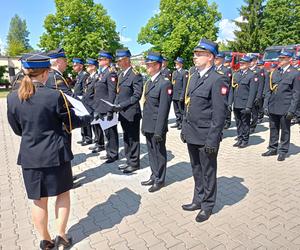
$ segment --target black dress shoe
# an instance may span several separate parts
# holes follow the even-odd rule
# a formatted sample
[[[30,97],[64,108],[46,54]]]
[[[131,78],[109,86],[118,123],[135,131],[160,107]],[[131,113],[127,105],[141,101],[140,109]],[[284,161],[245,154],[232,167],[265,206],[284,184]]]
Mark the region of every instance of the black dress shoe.
[[[178,126],[178,124],[176,124],[169,127],[173,128],[177,128]]]
[[[230,125],[230,123],[226,123],[224,127],[225,130],[230,128],[231,123]]]
[[[195,220],[198,222],[203,222],[207,220],[208,220],[211,215],[211,211],[200,210],[200,211],[196,217]]]
[[[81,144],[85,141],[83,140],[79,140],[81,141],[77,141],[77,144]]]
[[[145,186],[152,185],[154,184],[154,180],[150,179],[146,181],[142,181],[141,184],[141,185]]]
[[[100,146],[98,147],[96,147],[93,151],[92,149],[92,153],[97,153],[105,150],[105,148]]]
[[[84,146],[92,144],[92,141],[85,141],[81,143],[81,146]]]
[[[244,148],[248,146],[248,142],[243,142],[237,147],[240,148]]]
[[[164,183],[155,183],[147,190],[150,192],[155,192],[161,189],[164,185]]]
[[[190,203],[192,204],[186,204],[182,205],[182,209],[186,211],[193,211],[201,209],[201,205],[198,205],[194,203]]]
[[[129,166],[123,170],[123,173],[131,173],[135,171],[140,169],[140,167],[136,166],[137,167]]]
[[[67,241],[63,238],[60,236],[56,236],[55,241],[55,245],[56,249],[59,249],[60,246],[63,246],[63,249],[67,249],[71,247],[72,245],[72,238],[70,237],[67,238]]]
[[[178,125],[177,129],[180,130],[182,129],[182,125],[180,125],[182,124]]]
[[[275,150],[269,150],[264,153],[262,153],[262,156],[270,156],[277,155],[277,151]]]
[[[92,145],[94,146],[90,146],[89,149],[89,150],[93,150],[98,148],[100,146],[96,145]]]
[[[118,166],[118,168],[119,170],[123,170],[127,168],[128,166],[129,165],[125,165],[121,166]]]
[[[112,163],[118,160],[118,158],[109,158],[104,162],[107,163]]]
[[[55,244],[52,242],[47,240],[43,240],[41,241],[40,242],[40,249],[45,250],[49,250],[54,248]]]
[[[277,160],[278,161],[284,161],[286,157],[286,154],[279,154]]]
[[[241,145],[242,143],[242,141],[238,140],[233,146],[233,147],[237,147]]]

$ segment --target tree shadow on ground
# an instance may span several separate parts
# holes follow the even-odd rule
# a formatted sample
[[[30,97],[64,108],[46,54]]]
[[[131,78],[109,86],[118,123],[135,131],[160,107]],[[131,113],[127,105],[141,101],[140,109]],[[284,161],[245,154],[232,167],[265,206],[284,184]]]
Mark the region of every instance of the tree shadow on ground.
[[[113,194],[103,203],[97,205],[88,211],[87,216],[74,225],[68,230],[68,234],[72,237],[73,242],[73,246],[80,242],[91,235],[98,232],[102,230],[111,228],[118,224],[120,224],[125,217],[131,215],[135,214],[139,209],[141,202],[141,196],[135,193],[127,188],[123,188]]]

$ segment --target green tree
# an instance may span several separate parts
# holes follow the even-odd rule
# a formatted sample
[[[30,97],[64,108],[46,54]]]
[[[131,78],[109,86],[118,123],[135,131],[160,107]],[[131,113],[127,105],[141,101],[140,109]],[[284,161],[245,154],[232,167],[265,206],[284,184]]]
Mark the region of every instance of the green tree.
[[[263,26],[263,33],[266,35],[262,37],[261,41],[264,47],[272,45],[285,45],[290,44],[299,43],[300,39],[300,4],[299,0],[268,0],[265,9],[264,13]]]
[[[262,31],[262,24],[264,5],[264,0],[244,0],[245,5],[244,5],[239,9],[239,13],[242,18],[242,21],[234,21],[234,22],[238,28],[234,33],[236,37],[234,41],[229,41],[229,46],[232,50],[242,52],[262,52],[264,48],[261,43],[261,38],[265,35]]]
[[[141,44],[145,44],[149,43],[153,46],[152,49],[160,51],[167,57],[171,59],[174,59],[179,56],[184,58],[186,61],[186,66],[191,65],[192,61],[193,48],[194,48],[202,37],[203,37],[213,40],[217,39],[218,27],[214,24],[221,19],[221,14],[218,12],[216,3],[208,4],[207,0],[161,0],[159,12],[149,19],[146,26],[142,27],[138,37],[138,42]]]
[[[26,21],[21,19],[18,15],[15,15],[11,20],[9,30],[7,37],[7,45],[6,54],[9,56],[16,56],[26,52],[32,51],[32,47],[30,46],[28,37],[29,33],[27,29]]]
[[[104,49],[114,52],[113,51],[121,46],[119,42],[119,36],[116,30],[116,23],[108,16],[106,11],[101,4],[95,4],[93,0],[55,0],[56,8],[56,13],[48,15],[45,19],[44,23],[44,27],[46,31],[41,37],[39,46],[46,50],[54,49],[60,47],[64,48],[69,58],[78,57],[84,58],[91,57],[97,57],[99,50]]]

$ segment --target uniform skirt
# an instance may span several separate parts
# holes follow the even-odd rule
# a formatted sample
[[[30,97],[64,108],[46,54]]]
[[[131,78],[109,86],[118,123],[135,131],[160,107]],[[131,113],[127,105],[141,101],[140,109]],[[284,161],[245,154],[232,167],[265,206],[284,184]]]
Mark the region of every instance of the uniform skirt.
[[[34,200],[38,200],[43,197],[56,196],[69,190],[73,188],[73,179],[71,166],[71,162],[67,162],[59,166],[43,168],[27,169],[22,168],[24,182],[28,198]]]

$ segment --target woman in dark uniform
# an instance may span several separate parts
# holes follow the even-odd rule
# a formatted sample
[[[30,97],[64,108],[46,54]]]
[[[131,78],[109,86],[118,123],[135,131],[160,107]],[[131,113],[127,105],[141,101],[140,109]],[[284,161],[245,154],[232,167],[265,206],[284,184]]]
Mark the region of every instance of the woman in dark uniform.
[[[48,73],[50,65],[50,58],[41,54],[34,53],[24,56],[21,61],[24,69],[24,77],[21,82],[19,89],[10,93],[7,98],[8,108],[7,112],[9,124],[15,133],[21,137],[21,144],[17,163],[22,166],[22,170],[24,182],[28,198],[33,200],[33,206],[32,211],[33,221],[42,238],[40,245],[40,249],[50,249],[56,246],[62,245],[67,246],[71,246],[71,238],[67,238],[65,233],[70,210],[70,196],[69,192],[73,184],[71,166],[71,161],[73,157],[70,144],[65,134],[65,130],[70,132],[73,128],[87,125],[90,121],[90,116],[78,117],[75,115],[74,111],[70,109],[63,93],[56,90],[45,88],[44,85],[48,78]],[[48,231],[48,197],[56,195],[55,213],[57,221],[58,231],[54,242],[52,241]]]

